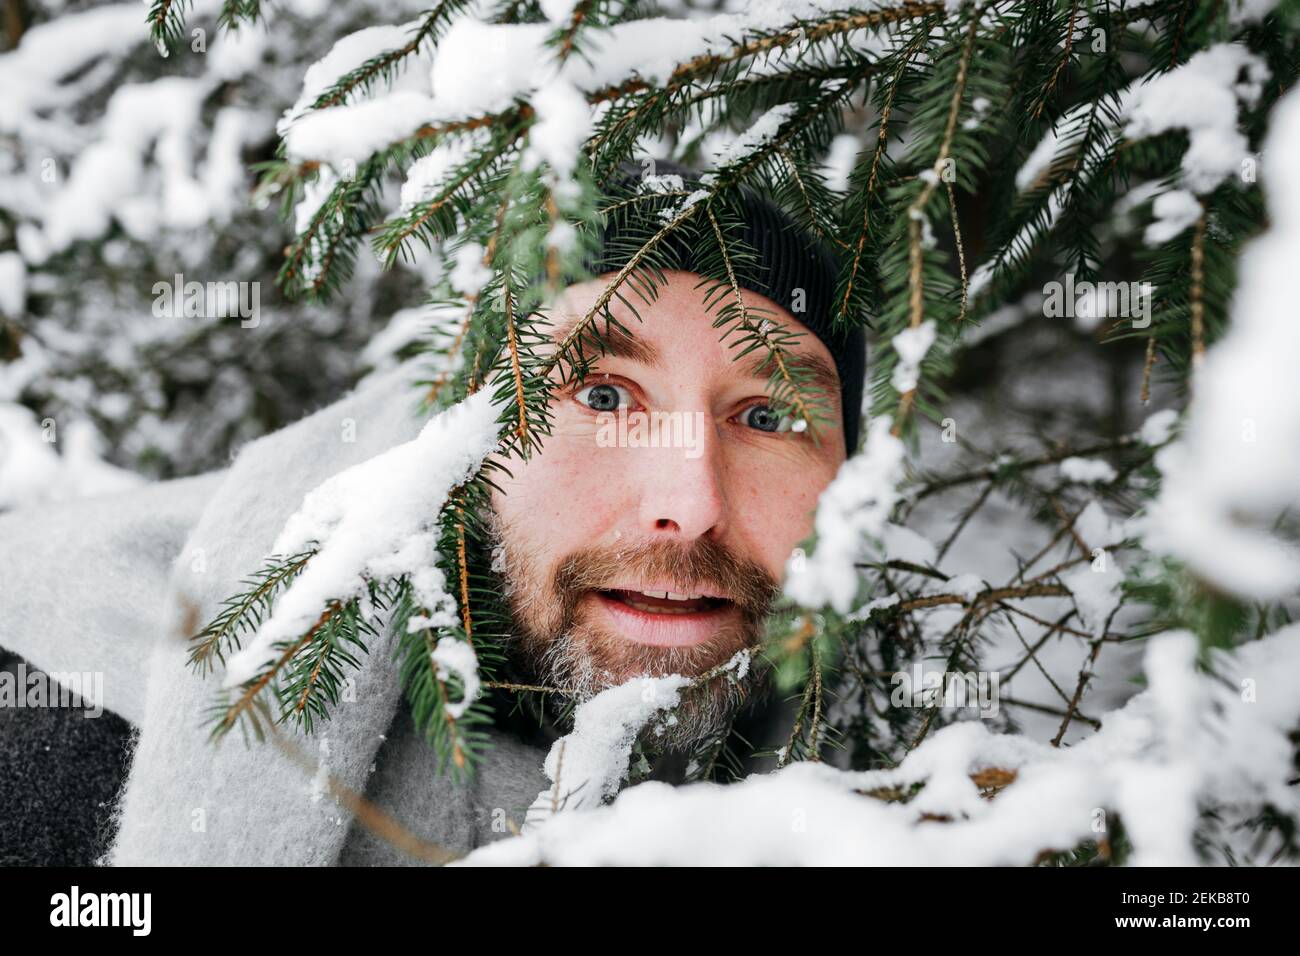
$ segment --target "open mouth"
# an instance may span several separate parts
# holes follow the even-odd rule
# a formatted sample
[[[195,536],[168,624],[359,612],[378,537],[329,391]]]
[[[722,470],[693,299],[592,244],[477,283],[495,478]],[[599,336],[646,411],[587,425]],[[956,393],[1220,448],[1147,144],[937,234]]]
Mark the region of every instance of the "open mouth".
[[[697,613],[714,610],[732,603],[724,599],[695,594],[667,591],[642,591],[619,589],[612,589],[596,592],[604,598],[620,602],[633,609],[647,613],[681,615]]]
[[[701,644],[716,636],[723,625],[733,622],[739,617],[739,608],[733,601],[721,597],[696,593],[649,589],[643,590],[612,588],[590,592],[618,633],[632,642],[654,646],[681,647]]]

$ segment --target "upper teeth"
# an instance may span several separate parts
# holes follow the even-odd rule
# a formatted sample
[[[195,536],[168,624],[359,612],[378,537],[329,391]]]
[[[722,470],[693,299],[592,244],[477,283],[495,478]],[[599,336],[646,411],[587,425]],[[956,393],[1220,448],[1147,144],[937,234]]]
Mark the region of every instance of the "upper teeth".
[[[703,595],[695,594],[689,594],[667,591],[642,591],[641,593],[647,596],[660,599],[679,601],[695,600],[701,598]]]

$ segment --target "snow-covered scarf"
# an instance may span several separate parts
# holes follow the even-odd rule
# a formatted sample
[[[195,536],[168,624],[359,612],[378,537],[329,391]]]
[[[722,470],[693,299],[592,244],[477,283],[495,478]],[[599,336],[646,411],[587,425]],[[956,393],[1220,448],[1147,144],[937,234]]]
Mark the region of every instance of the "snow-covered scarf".
[[[0,516],[0,578],[10,586],[0,608],[0,643],[47,672],[104,672],[102,704],[140,729],[132,766],[117,809],[118,832],[106,862],[118,865],[320,865],[336,861],[351,819],[332,800],[307,800],[311,774],[275,746],[243,742],[236,733],[216,746],[208,740],[207,712],[218,685],[217,677],[202,678],[187,667],[188,635],[214,616],[222,600],[240,590],[239,582],[269,554],[276,536],[310,490],[335,473],[412,438],[420,430],[409,369],[399,368],[300,422],[247,445],[225,471],[112,496]],[[359,793],[399,704],[400,688],[387,635],[373,642],[366,666],[356,674],[355,701],[341,703],[327,726],[328,773],[339,783]],[[319,741],[282,729],[313,762],[324,752]]]

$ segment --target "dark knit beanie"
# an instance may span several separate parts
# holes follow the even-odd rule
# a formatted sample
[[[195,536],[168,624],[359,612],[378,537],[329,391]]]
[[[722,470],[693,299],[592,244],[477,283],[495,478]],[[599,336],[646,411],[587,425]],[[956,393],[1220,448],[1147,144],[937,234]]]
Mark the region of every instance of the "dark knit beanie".
[[[732,206],[738,226],[730,231],[729,240],[756,254],[734,263],[739,285],[768,298],[785,309],[827,346],[840,378],[843,427],[848,455],[856,450],[865,376],[866,354],[865,334],[861,328],[836,329],[832,321],[838,269],[837,257],[827,244],[801,227],[774,202],[744,186]],[[675,197],[670,203],[624,204],[606,218],[597,251],[586,257],[586,266],[596,275],[620,269],[649,232],[653,233],[665,223],[656,217],[660,211],[681,201]],[[705,220],[672,232],[656,249],[655,263],[661,268],[702,273],[696,252],[701,228],[711,228]],[[644,178],[641,166],[626,161],[604,189],[608,199],[618,200],[636,193]],[[655,176],[681,176],[686,192],[701,187],[702,172],[667,160],[656,160],[652,166]],[[654,209],[649,222],[642,213],[635,221],[631,209]]]

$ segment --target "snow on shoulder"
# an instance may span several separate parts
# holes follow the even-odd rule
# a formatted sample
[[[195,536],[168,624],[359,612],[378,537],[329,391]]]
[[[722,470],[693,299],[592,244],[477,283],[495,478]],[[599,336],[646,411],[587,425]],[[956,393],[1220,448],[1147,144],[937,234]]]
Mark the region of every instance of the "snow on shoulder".
[[[496,445],[498,408],[492,401],[489,387],[433,417],[415,438],[335,475],[307,494],[300,508],[288,521],[272,549],[276,555],[295,554],[314,546],[318,551],[287,591],[277,599],[272,613],[250,643],[230,658],[223,686],[234,688],[250,679],[277,657],[276,644],[305,634],[330,602],[362,597],[366,590],[365,577],[386,578],[409,574],[418,599],[430,612],[433,625],[455,620],[455,601],[446,593],[444,576],[435,565],[438,513],[452,489],[472,476]]]

